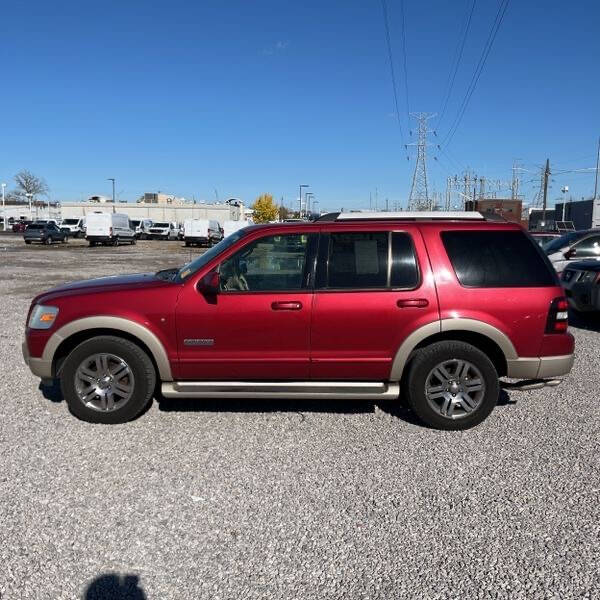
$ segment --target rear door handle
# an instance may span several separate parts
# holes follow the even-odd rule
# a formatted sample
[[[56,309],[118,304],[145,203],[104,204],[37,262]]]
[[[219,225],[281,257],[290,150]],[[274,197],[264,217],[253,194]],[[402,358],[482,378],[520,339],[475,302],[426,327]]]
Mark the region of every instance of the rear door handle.
[[[270,307],[274,310],[302,310],[302,303],[298,301],[280,301],[278,302],[273,302]]]
[[[415,299],[402,299],[397,301],[397,306],[400,308],[424,308],[429,305],[429,301],[424,298],[417,298]]]

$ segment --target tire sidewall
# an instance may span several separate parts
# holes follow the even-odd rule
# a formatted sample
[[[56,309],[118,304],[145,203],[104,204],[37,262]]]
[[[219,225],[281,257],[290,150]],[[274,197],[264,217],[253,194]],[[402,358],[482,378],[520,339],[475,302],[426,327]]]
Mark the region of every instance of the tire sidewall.
[[[155,379],[154,368],[148,356],[137,346],[131,342],[113,337],[108,336],[93,338],[83,342],[72,351],[65,361],[61,370],[60,379],[62,392],[72,414],[87,422],[114,424],[127,422],[139,415],[149,402],[155,386]],[[129,366],[132,371],[134,379],[134,390],[131,398],[122,408],[109,412],[103,412],[92,409],[84,405],[79,399],[75,390],[75,373],[80,364],[88,357],[98,353],[111,353],[123,359]]]
[[[487,418],[497,404],[500,389],[497,371],[491,361],[483,352],[467,343],[449,341],[436,343],[431,346],[420,351],[412,362],[408,379],[408,401],[413,411],[430,427],[447,430],[459,430],[468,429],[477,425]],[[425,394],[425,382],[432,369],[442,362],[453,359],[462,359],[471,362],[482,374],[486,388],[485,395],[481,403],[474,412],[463,418],[457,419],[448,419],[438,414],[430,407]]]

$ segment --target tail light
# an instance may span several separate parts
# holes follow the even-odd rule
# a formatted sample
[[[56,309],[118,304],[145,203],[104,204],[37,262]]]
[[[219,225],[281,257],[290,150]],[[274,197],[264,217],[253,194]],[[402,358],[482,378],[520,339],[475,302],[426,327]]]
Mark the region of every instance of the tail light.
[[[568,326],[568,303],[566,297],[558,297],[552,301],[549,310],[545,332],[548,334],[557,334],[566,333]]]

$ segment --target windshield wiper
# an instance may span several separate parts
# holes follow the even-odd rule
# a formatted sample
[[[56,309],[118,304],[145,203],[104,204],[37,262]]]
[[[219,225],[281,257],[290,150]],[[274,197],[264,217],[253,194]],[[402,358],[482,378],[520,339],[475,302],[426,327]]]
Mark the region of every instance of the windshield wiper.
[[[169,269],[164,269],[159,271],[155,273],[155,276],[161,279],[166,280],[174,280],[179,271],[179,268],[167,268]]]

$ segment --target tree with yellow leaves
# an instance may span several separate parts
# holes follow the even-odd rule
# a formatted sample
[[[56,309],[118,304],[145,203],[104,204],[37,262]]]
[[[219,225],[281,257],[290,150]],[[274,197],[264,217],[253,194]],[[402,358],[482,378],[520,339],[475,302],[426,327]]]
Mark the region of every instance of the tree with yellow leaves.
[[[252,206],[253,212],[253,216],[252,216],[254,223],[265,223],[271,221],[275,221],[278,217],[278,208],[273,199],[272,195],[268,194],[261,194],[256,200]]]

